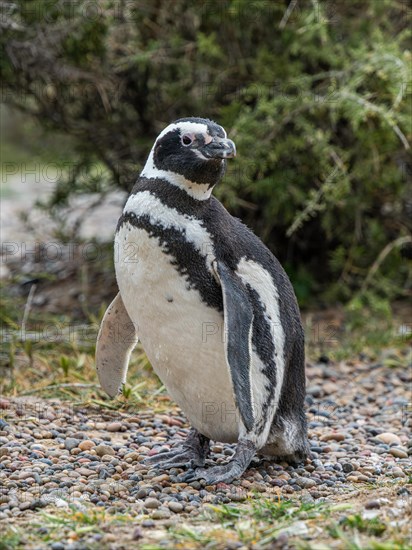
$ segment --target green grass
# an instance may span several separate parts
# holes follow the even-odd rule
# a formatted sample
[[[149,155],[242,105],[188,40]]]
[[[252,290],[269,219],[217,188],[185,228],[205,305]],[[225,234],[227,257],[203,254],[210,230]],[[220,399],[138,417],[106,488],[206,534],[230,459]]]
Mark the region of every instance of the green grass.
[[[345,517],[340,523],[340,526],[344,528],[346,527],[352,530],[356,530],[362,533],[365,533],[369,535],[375,535],[379,536],[386,530],[386,526],[377,518],[369,519],[365,519],[359,514],[356,514]],[[331,534],[334,536],[332,530]]]
[[[23,534],[21,531],[13,527],[8,527],[2,534],[0,540],[0,550],[12,550],[19,547],[22,543],[24,539]]]

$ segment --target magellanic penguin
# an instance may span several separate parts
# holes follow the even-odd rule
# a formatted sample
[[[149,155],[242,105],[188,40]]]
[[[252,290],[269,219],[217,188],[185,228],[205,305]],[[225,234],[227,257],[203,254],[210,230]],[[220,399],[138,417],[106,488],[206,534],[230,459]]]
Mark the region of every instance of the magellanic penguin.
[[[236,156],[235,146],[221,126],[207,119],[186,117],[170,124],[157,137],[146,163],[127,201],[117,227],[115,242],[115,266],[119,292],[104,316],[97,342],[96,364],[101,385],[110,396],[115,396],[125,381],[130,353],[139,338],[151,364],[170,394],[186,415],[192,427],[184,444],[146,459],[148,463],[164,469],[191,466],[183,480],[205,479],[207,483],[229,482],[241,476],[256,453],[296,462],[305,458],[308,449],[304,405],[305,392],[304,337],[298,306],[291,283],[278,261],[260,240],[236,218],[232,217],[211,192],[225,172],[226,159]],[[226,464],[204,468],[210,440],[237,443],[233,458]]]

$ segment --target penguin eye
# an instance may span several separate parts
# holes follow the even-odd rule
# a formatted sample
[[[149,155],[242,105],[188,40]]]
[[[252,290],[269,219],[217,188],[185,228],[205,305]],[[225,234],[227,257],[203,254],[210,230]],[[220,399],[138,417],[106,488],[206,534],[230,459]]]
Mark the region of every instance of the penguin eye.
[[[184,146],[188,146],[192,144],[193,140],[192,136],[188,134],[186,134],[182,136],[181,141]]]

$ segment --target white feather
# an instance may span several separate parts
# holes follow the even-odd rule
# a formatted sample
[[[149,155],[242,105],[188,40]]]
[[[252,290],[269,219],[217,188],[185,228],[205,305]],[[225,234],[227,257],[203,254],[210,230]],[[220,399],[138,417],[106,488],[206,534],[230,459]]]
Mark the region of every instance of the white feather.
[[[116,237],[118,256],[116,271],[119,288],[129,316],[138,327],[140,341],[155,371],[161,379],[171,396],[180,406],[193,426],[206,436],[219,441],[236,442],[239,434],[238,419],[231,382],[225,359],[223,318],[222,314],[203,303],[197,290],[188,288],[185,279],[170,262],[171,258],[163,252],[158,238],[150,237],[145,231],[124,223]],[[138,247],[137,261],[128,261],[125,244],[132,242]],[[184,219],[187,229],[187,235],[198,236],[197,220]],[[178,218],[173,218],[176,227]]]

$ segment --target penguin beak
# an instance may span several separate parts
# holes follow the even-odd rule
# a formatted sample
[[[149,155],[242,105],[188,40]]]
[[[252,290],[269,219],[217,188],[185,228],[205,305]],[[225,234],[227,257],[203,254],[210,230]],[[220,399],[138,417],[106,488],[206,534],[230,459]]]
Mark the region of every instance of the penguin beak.
[[[235,143],[231,140],[226,138],[222,138],[214,137],[211,142],[204,146],[201,150],[202,153],[205,157],[213,159],[223,159],[232,158],[236,156],[236,148]]]

